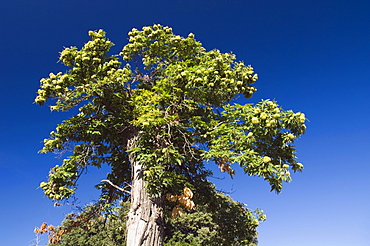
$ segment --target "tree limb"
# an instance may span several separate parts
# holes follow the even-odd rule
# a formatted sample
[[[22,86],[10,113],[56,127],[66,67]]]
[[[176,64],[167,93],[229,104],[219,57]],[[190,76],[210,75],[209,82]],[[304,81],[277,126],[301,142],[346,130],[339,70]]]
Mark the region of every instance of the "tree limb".
[[[121,191],[122,192],[124,192],[131,195],[131,192],[128,191],[123,188],[120,187],[114,184],[109,180],[101,180],[101,182],[105,182],[109,184],[115,188]]]

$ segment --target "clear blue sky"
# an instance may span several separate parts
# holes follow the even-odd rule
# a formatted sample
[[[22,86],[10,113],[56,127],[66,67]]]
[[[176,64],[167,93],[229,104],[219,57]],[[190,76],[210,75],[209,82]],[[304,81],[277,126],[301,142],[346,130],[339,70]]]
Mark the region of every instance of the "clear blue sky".
[[[51,113],[47,107],[40,107],[32,103],[41,78],[64,69],[57,61],[59,53],[64,46],[75,45],[79,47],[88,40],[87,31],[103,28],[116,46],[114,50],[118,52],[127,41],[127,32],[134,27],[138,28],[156,23],[171,26],[176,33],[183,35],[193,32],[207,49],[217,48],[224,52],[233,51],[241,61],[253,65],[260,78],[256,84],[258,90],[251,102],[266,98],[276,99],[284,108],[304,112],[309,119],[307,134],[300,139],[297,144],[299,160],[305,165],[305,172],[293,175],[293,182],[286,184],[281,194],[270,193],[268,184],[259,179],[247,177],[240,172],[234,180],[217,181],[218,187],[233,192],[232,197],[247,204],[252,208],[259,207],[265,211],[268,219],[259,228],[260,246],[370,246],[370,164],[369,138],[370,108],[369,94],[370,86],[370,1],[362,0],[170,0],[155,1],[137,0],[24,0],[10,1],[0,0],[0,103],[1,107],[0,136],[0,183],[1,187],[0,208],[0,245],[9,246],[29,245],[34,236],[33,229],[45,221],[58,225],[69,208],[65,206],[55,209],[50,201],[44,197],[37,184],[46,179],[49,169],[61,161],[50,155],[37,154],[43,140],[57,123],[69,115],[64,113]],[[96,192],[87,187],[101,180],[106,174],[92,169],[82,181],[80,196],[83,203],[96,198]]]

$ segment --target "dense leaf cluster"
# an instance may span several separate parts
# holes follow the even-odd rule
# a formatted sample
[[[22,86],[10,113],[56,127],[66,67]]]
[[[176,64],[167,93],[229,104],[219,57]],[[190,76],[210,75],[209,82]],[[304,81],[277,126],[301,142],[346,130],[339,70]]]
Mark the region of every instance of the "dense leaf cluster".
[[[266,217],[261,210],[250,211],[245,205],[235,201],[228,196],[221,193],[215,192],[214,187],[209,184],[202,187],[195,197],[198,204],[195,210],[186,213],[182,216],[173,218],[171,215],[170,206],[167,206],[165,225],[166,236],[164,245],[168,246],[213,245],[226,245],[224,246],[247,245],[252,246],[257,245],[257,227],[260,221],[264,221]],[[57,244],[67,246],[77,245],[82,246],[102,245],[107,246],[125,246],[125,234],[127,215],[129,207],[129,202],[122,202],[119,207],[115,208],[111,213],[107,214],[100,204],[88,205],[78,213],[67,214],[61,226],[56,229],[55,233],[60,234],[59,240],[55,243],[51,242],[49,245]],[[207,203],[200,197],[205,194],[208,195]]]
[[[56,233],[61,235],[57,243],[52,242],[48,245],[52,245],[56,244],[64,246],[91,246],[95,245],[108,246],[125,246],[125,241],[126,219],[129,203],[125,202],[120,204],[120,207],[114,208],[114,210],[107,214],[99,203],[86,205],[79,213],[73,213],[67,214],[61,226],[56,229]]]
[[[165,245],[223,245],[227,246],[242,245],[248,245],[250,246],[257,245],[257,227],[259,223],[267,219],[262,210],[257,209],[253,211],[247,208],[246,205],[235,201],[227,195],[215,191],[214,186],[210,184],[204,184],[195,191],[194,199],[197,204],[195,211],[187,213],[180,217],[174,217],[167,216],[166,233],[166,238]]]

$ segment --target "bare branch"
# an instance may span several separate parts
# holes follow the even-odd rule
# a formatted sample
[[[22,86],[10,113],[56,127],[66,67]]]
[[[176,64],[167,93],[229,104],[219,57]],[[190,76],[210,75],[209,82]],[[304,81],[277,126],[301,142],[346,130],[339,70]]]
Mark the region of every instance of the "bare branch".
[[[120,187],[114,184],[109,180],[101,180],[101,182],[105,182],[109,184],[115,188],[121,191],[122,192],[124,192],[131,195],[131,192],[128,191],[123,188]]]

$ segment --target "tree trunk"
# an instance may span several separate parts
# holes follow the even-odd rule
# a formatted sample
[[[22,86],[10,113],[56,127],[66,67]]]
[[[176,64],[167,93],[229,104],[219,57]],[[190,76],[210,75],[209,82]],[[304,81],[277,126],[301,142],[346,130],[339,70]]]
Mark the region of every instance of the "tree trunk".
[[[143,176],[144,167],[139,162],[135,161],[134,157],[130,156],[132,170],[131,199],[130,210],[128,214],[126,238],[127,246],[161,246],[163,242],[164,234],[163,209],[163,197],[155,198],[151,198],[145,188]],[[129,149],[132,149],[137,139],[137,135],[129,141]]]

